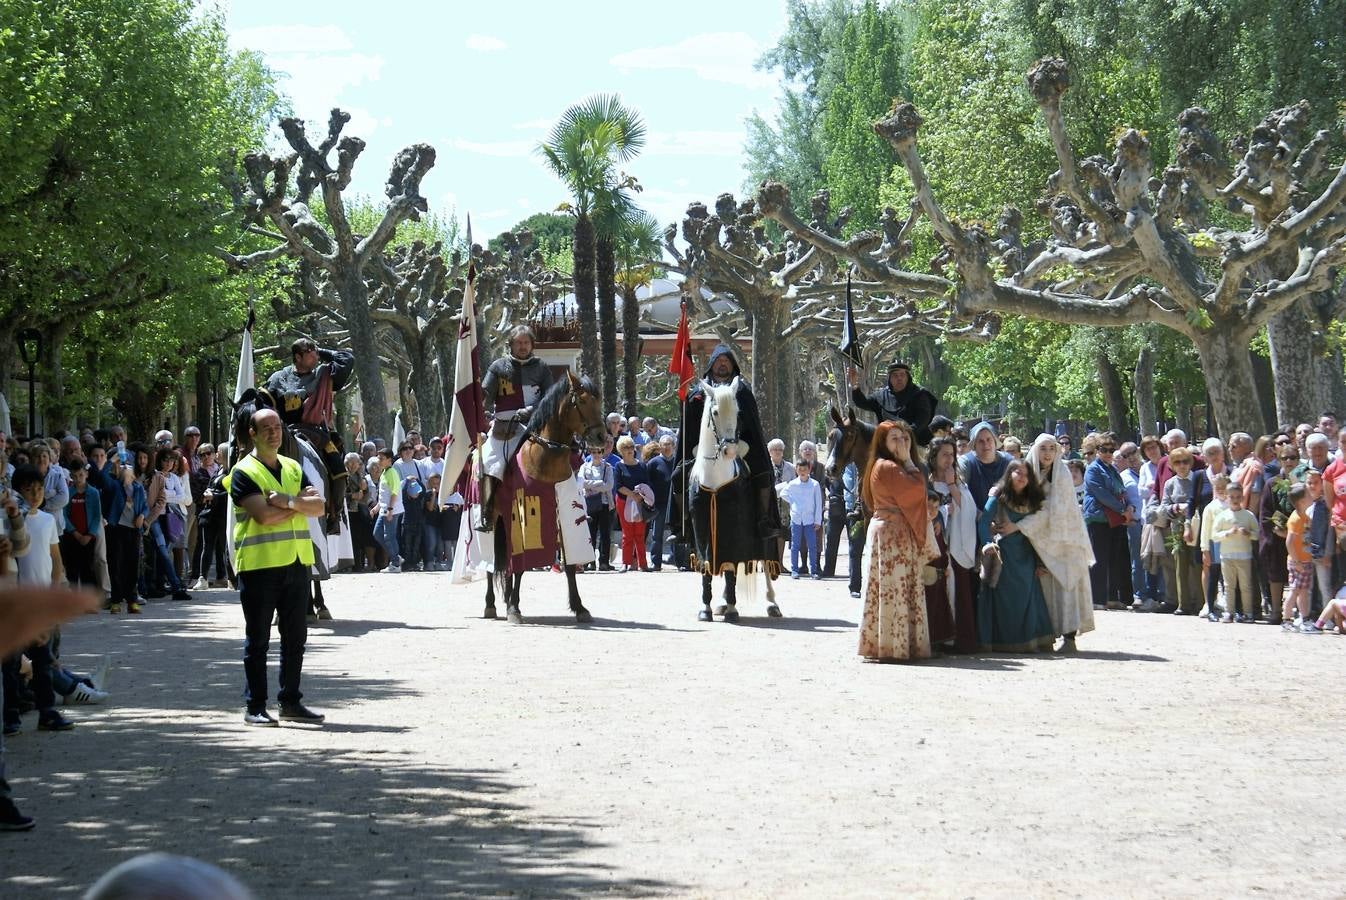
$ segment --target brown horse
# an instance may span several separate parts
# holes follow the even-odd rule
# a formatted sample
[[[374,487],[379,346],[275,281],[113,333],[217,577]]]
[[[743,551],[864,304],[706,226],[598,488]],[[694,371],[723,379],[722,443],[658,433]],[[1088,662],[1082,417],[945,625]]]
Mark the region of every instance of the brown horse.
[[[848,463],[855,463],[862,477],[869,459],[870,447],[876,427],[857,419],[853,406],[847,406],[847,414],[844,419],[836,407],[832,406],[828,410],[835,427],[828,433],[825,472],[829,479],[840,477]]]
[[[521,464],[524,475],[546,485],[560,485],[574,477],[573,456],[582,452],[586,444],[601,447],[606,436],[600,395],[591,380],[568,374],[551,387],[530,416],[517,456],[507,464],[511,467]],[[484,618],[495,619],[495,579],[500,578],[500,592],[505,601],[508,621],[518,624],[523,621],[520,611],[520,586],[525,564],[515,561],[510,544],[515,512],[509,491],[498,490],[493,509],[482,513],[497,517],[494,529],[495,576],[487,580]],[[593,617],[583,605],[576,584],[577,565],[567,562],[565,566],[570,608],[580,623],[591,622]],[[555,535],[550,535],[559,545],[562,536],[557,522]]]

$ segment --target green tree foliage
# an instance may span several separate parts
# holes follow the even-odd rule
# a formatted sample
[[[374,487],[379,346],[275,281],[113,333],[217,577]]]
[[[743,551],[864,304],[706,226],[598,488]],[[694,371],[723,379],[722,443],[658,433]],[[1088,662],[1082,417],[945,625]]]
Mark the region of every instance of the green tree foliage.
[[[748,119],[745,167],[749,174],[745,189],[750,191],[767,178],[787,185],[798,213],[807,212],[808,199],[825,184],[826,146],[820,126],[828,98],[844,72],[844,61],[837,49],[854,8],[854,0],[787,0],[787,28],[780,40],[757,61],[758,68],[781,71],[783,80],[780,110],[774,122],[769,122],[756,112]]]
[[[196,310],[192,346],[241,313],[212,288],[223,276],[208,254],[237,225],[221,214],[230,201],[220,178],[220,162],[231,149],[260,143],[280,102],[270,74],[253,55],[230,53],[223,22],[214,15],[195,15],[188,0],[73,0],[57,4],[33,0],[0,0],[0,127],[8,137],[0,155],[0,319],[0,388],[10,368],[13,327],[53,328],[43,376],[51,394],[49,413],[62,420],[71,410],[60,394],[62,351],[98,362],[116,339],[105,318],[143,331],[161,325],[170,329],[179,304]],[[150,364],[116,369],[100,364],[95,380],[104,380],[104,397],[116,392],[119,383],[140,378],[157,365],[152,353]],[[177,346],[157,345],[159,357],[186,368]]]
[[[890,108],[894,98],[911,99],[904,69],[905,14],[896,6],[882,8],[875,0],[866,0],[847,20],[835,53],[840,57],[842,72],[828,96],[820,123],[826,153],[823,172],[834,210],[850,206],[853,212],[849,230],[873,227],[881,211],[880,186],[897,159],[888,145],[875,139],[868,126]]]
[[[531,215],[515,224],[508,230],[515,232],[526,229],[532,232],[535,246],[549,259],[559,254],[569,254],[572,248],[573,232],[573,219],[568,216],[551,212],[540,212]],[[487,246],[494,251],[499,251],[501,247],[498,237],[491,239]],[[573,261],[567,261],[565,267],[567,273],[573,266]]]

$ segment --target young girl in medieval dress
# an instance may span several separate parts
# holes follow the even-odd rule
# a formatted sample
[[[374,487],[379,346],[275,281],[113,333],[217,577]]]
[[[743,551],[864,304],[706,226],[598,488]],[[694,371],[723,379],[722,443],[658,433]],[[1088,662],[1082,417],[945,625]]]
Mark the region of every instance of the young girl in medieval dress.
[[[979,538],[983,545],[991,543],[993,535],[1000,535],[997,545],[1002,568],[994,587],[983,581],[978,602],[977,620],[981,644],[991,649],[1013,652],[1038,652],[1051,649],[1055,634],[1039,580],[1046,572],[1027,537],[1015,526],[1026,517],[1042,509],[1045,499],[1042,489],[1025,462],[1013,459],[1009,464],[993,495],[987,501],[984,515],[978,524]]]
[[[955,631],[955,651],[965,653],[975,652],[978,643],[975,616],[975,596],[973,588],[973,573],[977,563],[977,509],[970,491],[958,474],[956,441],[952,438],[940,438],[932,441],[929,449],[930,485],[944,499],[945,537],[950,559],[947,572],[948,590],[952,596]]]
[[[1037,438],[1028,454],[1028,465],[1047,498],[1040,510],[1003,529],[1002,533],[1011,532],[1016,527],[1026,535],[1047,573],[1040,581],[1054,631],[1063,637],[1060,652],[1075,652],[1075,635],[1093,630],[1094,624],[1090,571],[1094,556],[1081,510],[1075,500],[1072,479],[1056,440],[1052,435],[1042,434]]]
[[[859,654],[868,660],[899,661],[929,658],[932,654],[926,615],[922,571],[926,562],[939,556],[927,510],[925,477],[918,465],[911,428],[903,421],[879,423],[872,441],[870,462],[862,479],[862,497],[873,515],[868,528],[866,546],[865,602],[860,634]]]

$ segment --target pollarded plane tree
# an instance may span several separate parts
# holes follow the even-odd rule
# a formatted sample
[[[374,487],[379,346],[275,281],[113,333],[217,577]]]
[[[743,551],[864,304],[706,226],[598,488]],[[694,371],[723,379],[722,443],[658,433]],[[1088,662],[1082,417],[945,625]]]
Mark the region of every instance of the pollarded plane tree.
[[[947,297],[917,299],[913,294],[895,295],[888,285],[865,276],[851,277],[852,306],[862,345],[863,371],[871,375],[888,361],[901,354],[901,348],[913,338],[977,341],[991,340],[999,330],[999,318],[987,312],[968,319],[960,318]],[[849,401],[844,370],[846,363],[835,350],[844,326],[846,279],[837,269],[834,255],[825,252],[815,278],[798,284],[791,293],[794,300],[791,323],[781,335],[787,338],[797,337],[816,351],[810,354],[822,379],[836,392],[842,409]],[[879,231],[861,231],[842,243],[839,238],[849,212],[847,208],[834,220],[829,215],[830,195],[825,189],[811,197],[811,229],[845,245],[850,254],[863,254],[890,267],[900,267],[913,251],[911,234],[920,217],[920,205],[912,202],[905,217],[889,206],[880,213]],[[789,201],[788,195],[773,187],[759,194],[758,205],[764,210]]]
[[[369,267],[393,238],[401,221],[418,219],[429,206],[420,192],[420,183],[435,161],[435,150],[427,144],[414,144],[403,149],[393,161],[385,191],[388,201],[381,220],[367,236],[355,233],[348,218],[343,193],[350,184],[352,168],[366,145],[360,138],[340,134],[351,116],[334,108],[329,119],[327,135],[316,148],[309,142],[302,119],[287,116],[280,127],[293,153],[277,159],[265,153],[248,153],[242,162],[247,186],[235,182],[235,201],[244,216],[244,228],[249,234],[274,240],[273,246],[240,256],[221,250],[217,253],[232,267],[243,270],[286,256],[299,257],[329,278],[341,303],[350,334],[366,425],[374,434],[392,434],[376,342],[376,331],[369,304]],[[309,208],[315,188],[320,191],[324,220],[320,222]],[[291,194],[291,174],[298,169]],[[329,159],[336,150],[335,164]]]
[[[477,268],[476,303],[482,372],[491,361],[508,351],[508,332],[517,324],[532,323],[541,342],[557,339],[553,330],[573,327],[558,302],[571,288],[571,279],[563,273],[548,267],[531,231],[527,228],[503,233],[498,237],[499,252],[475,244],[471,251]],[[460,273],[454,277],[454,284],[461,284],[462,277]]]
[[[793,435],[798,411],[814,409],[819,403],[819,379],[837,384],[839,372],[828,368],[840,338],[845,281],[836,261],[845,258],[836,248],[868,258],[892,259],[911,250],[905,235],[912,217],[900,225],[894,213],[885,215],[887,226],[882,234],[865,232],[845,242],[837,236],[847,220],[847,210],[833,218],[825,191],[811,200],[812,224],[805,224],[788,211],[789,219],[827,243],[770,240],[763,220],[779,203],[788,207],[788,193],[780,186],[761,192],[756,201],[736,202],[730,193],[718,197],[714,216],[701,204],[691,204],[682,224],[685,252],[666,242],[666,249],[684,274],[695,273],[699,284],[733,301],[736,309],[699,318],[698,326],[730,337],[739,327],[750,326],[753,340],[750,380],[760,397],[765,428],[789,442]],[[864,277],[851,287],[871,331],[867,336],[870,365],[878,354],[910,335],[925,333],[972,339],[991,336],[994,317],[986,316],[969,323],[959,323],[952,305],[932,282],[924,295],[909,292],[898,294],[889,282]],[[914,303],[919,296],[929,296],[931,303]],[[801,423],[807,433],[813,430],[806,420]]]
[[[1261,328],[1315,294],[1327,293],[1338,310],[1342,302],[1339,267],[1346,259],[1346,165],[1316,194],[1306,189],[1324,170],[1328,135],[1320,132],[1303,144],[1301,106],[1272,112],[1254,132],[1239,163],[1228,173],[1204,111],[1192,108],[1181,114],[1175,162],[1155,178],[1147,137],[1132,129],[1121,132],[1111,164],[1101,158],[1075,159],[1059,104],[1069,86],[1068,67],[1059,59],[1042,59],[1028,71],[1028,87],[1041,107],[1060,166],[1038,208],[1047,218],[1053,237],[1040,246],[998,245],[982,224],[953,221],[938,204],[916,146],[922,119],[910,103],[899,103],[873,129],[896,150],[914,187],[916,199],[942,243],[953,270],[949,275],[910,272],[857,253],[796,219],[783,204],[763,210],[799,238],[853,263],[861,271],[896,290],[946,294],[961,315],[992,311],[1076,325],[1121,326],[1152,322],[1187,336],[1196,347],[1221,430],[1260,430],[1264,427],[1248,345]],[[1209,224],[1212,200],[1248,220],[1243,231]],[[1277,372],[1277,379],[1294,384],[1300,373],[1290,367]]]

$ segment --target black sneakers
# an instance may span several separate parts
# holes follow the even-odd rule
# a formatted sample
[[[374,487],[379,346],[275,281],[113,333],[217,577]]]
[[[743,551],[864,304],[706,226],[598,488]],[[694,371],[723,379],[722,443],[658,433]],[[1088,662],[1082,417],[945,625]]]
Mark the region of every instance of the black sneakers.
[[[290,703],[280,705],[279,717],[281,721],[290,721],[311,724],[320,724],[325,721],[325,716],[314,712],[306,707],[301,703]]]
[[[10,797],[0,797],[0,832],[21,832],[33,829],[36,821],[31,817],[22,815]]]
[[[50,710],[41,714],[38,723],[38,730],[45,731],[64,731],[69,730],[75,727],[73,722],[63,716],[58,712],[54,710]]]

